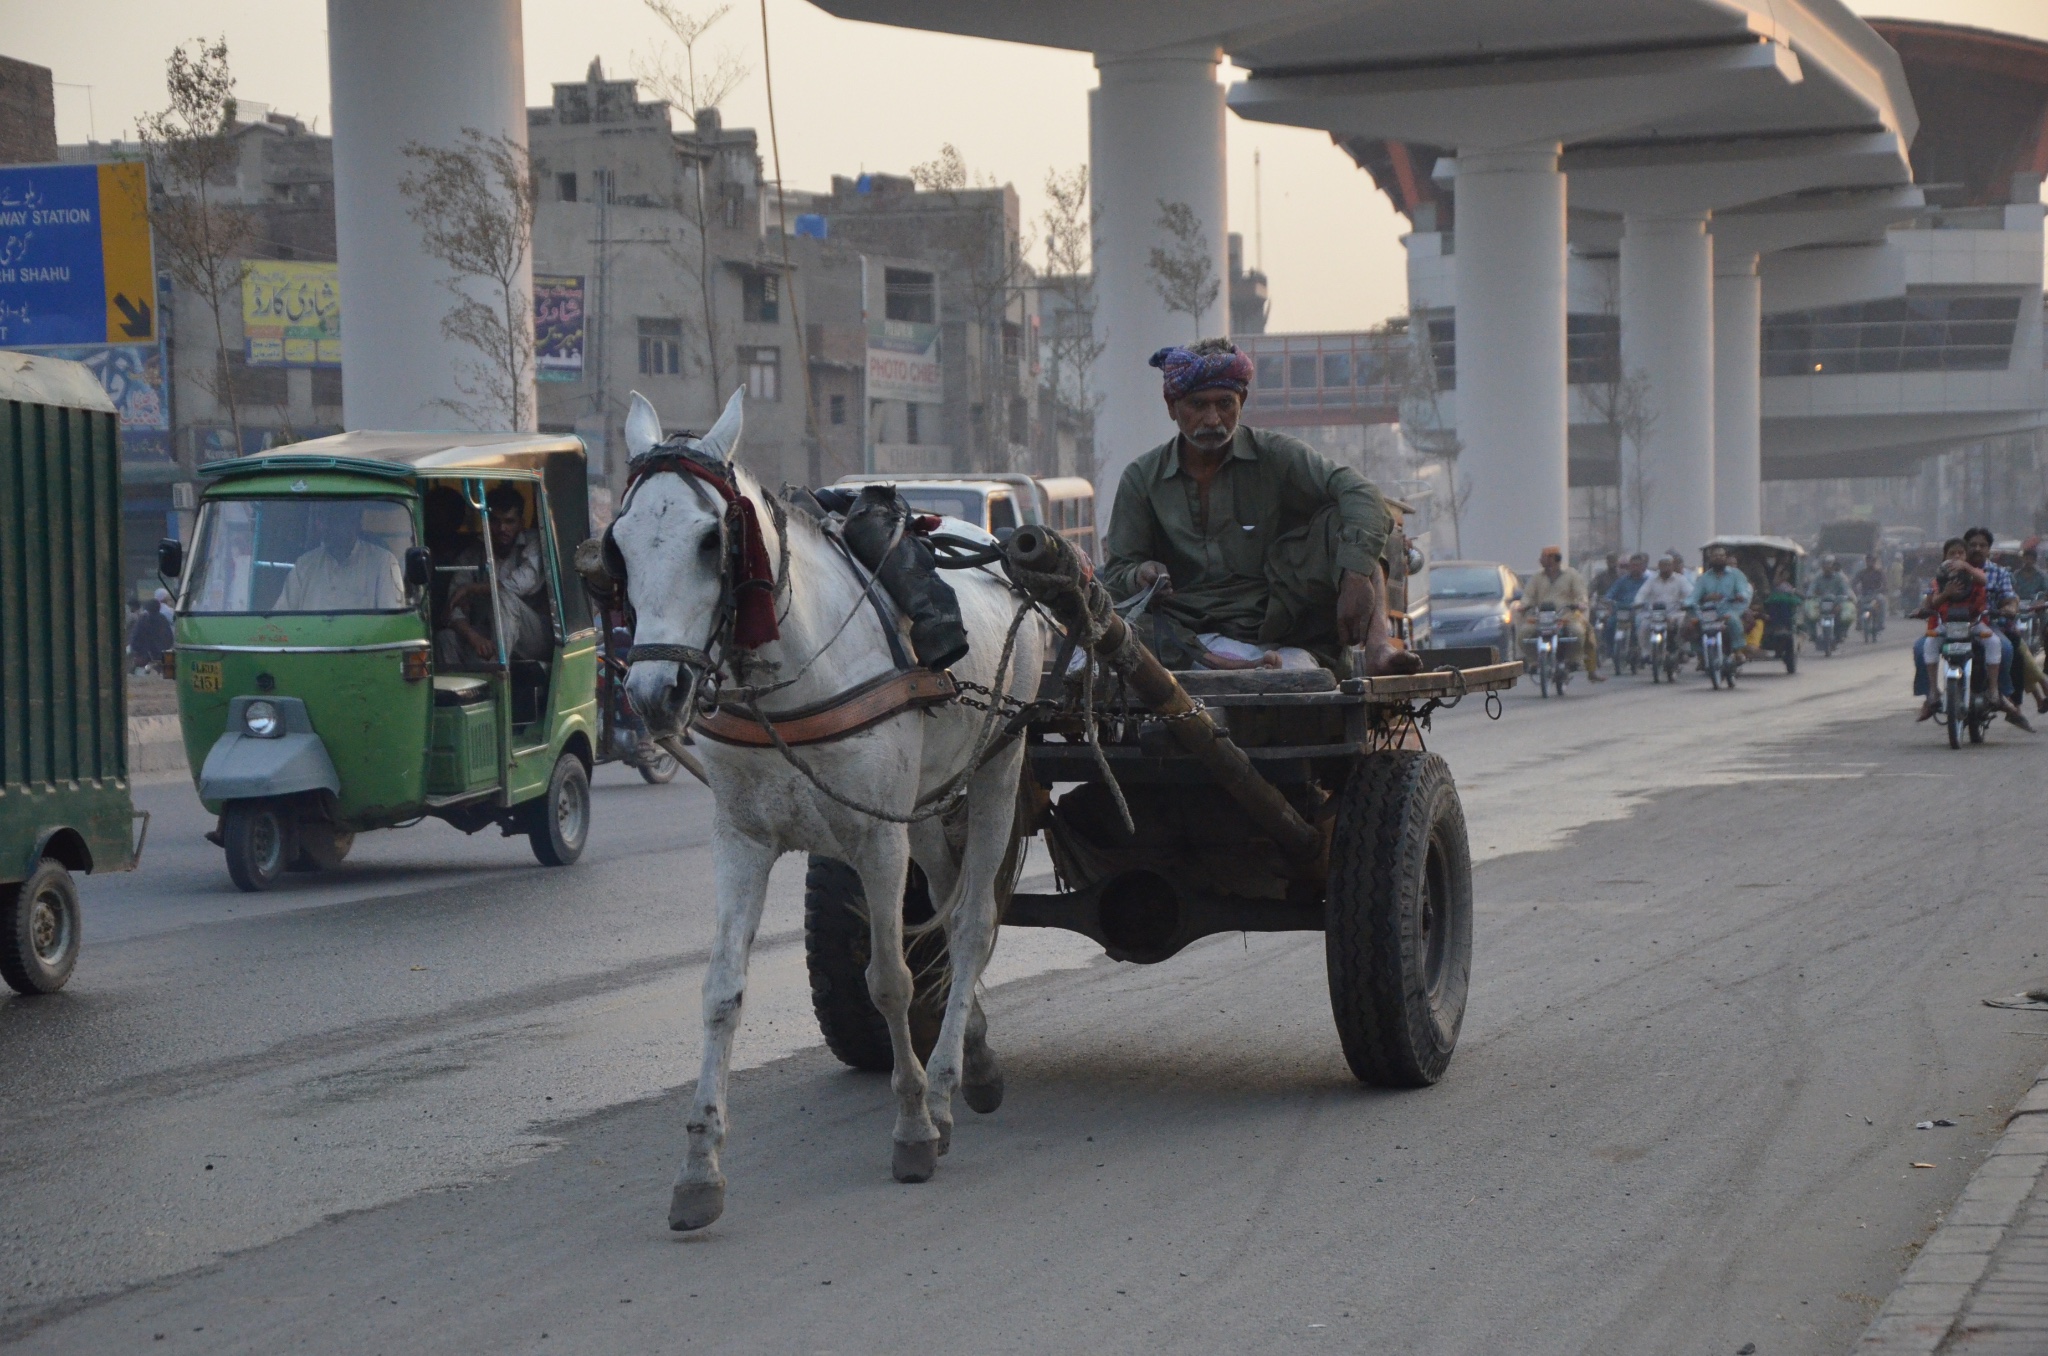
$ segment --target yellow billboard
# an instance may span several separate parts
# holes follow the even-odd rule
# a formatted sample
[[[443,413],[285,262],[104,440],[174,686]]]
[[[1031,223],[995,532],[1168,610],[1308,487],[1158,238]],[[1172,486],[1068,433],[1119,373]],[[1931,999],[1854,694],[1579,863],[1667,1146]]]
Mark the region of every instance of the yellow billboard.
[[[252,366],[339,366],[341,362],[341,311],[337,263],[250,261],[243,283],[243,319],[247,363]]]

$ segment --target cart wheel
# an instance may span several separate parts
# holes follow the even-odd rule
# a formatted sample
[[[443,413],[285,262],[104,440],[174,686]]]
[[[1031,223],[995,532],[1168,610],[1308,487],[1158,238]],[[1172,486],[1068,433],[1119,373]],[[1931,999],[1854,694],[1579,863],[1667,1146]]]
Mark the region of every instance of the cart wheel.
[[[672,781],[678,772],[680,765],[673,755],[657,746],[652,757],[643,759],[635,764],[636,768],[643,780],[652,785],[665,785]]]
[[[223,815],[222,836],[229,872],[236,886],[246,892],[260,892],[269,888],[283,872],[290,857],[290,824],[276,802],[258,799],[229,802]]]
[[[558,759],[543,795],[525,805],[526,830],[535,857],[544,866],[568,866],[578,861],[587,841],[591,803],[588,773],[575,753],[565,751]]]
[[[337,830],[327,823],[302,821],[296,827],[296,848],[287,867],[290,871],[304,873],[334,870],[341,865],[351,849],[355,836],[353,832]]]
[[[73,971],[80,947],[81,913],[77,892],[70,874],[60,862],[45,858],[23,883],[0,887],[0,975],[15,991],[26,994],[51,994],[62,988]]]
[[[870,997],[865,973],[871,953],[864,892],[858,873],[846,863],[814,855],[809,857],[805,891],[805,948],[814,1012],[828,1048],[842,1063],[865,1072],[890,1072],[893,1068],[893,1054],[885,1021]],[[948,968],[944,935],[936,930],[911,941],[907,957],[916,983],[910,1016],[912,1043],[921,1060],[928,1059],[937,1039],[947,994]],[[905,923],[927,922],[934,913],[923,872],[912,863],[902,905]]]
[[[1418,750],[1374,754],[1360,763],[1342,797],[1333,839],[1326,909],[1326,954],[1333,1014],[1348,1064],[1362,1083],[1390,1087],[1422,1087],[1441,1079],[1455,1049],[1468,994],[1472,932],[1471,872],[1465,822],[1451,772],[1441,757]]]

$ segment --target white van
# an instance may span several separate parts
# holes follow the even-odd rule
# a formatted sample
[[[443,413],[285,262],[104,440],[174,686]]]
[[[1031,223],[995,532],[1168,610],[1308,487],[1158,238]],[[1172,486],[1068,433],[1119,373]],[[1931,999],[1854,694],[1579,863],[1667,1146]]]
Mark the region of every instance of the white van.
[[[1050,526],[1092,559],[1097,557],[1093,483],[1081,477],[1036,478],[1021,474],[1002,473],[949,475],[928,473],[898,474],[866,473],[844,476],[835,484],[851,486],[872,483],[894,484],[907,502],[922,512],[957,518],[977,525],[990,532],[1030,524]]]

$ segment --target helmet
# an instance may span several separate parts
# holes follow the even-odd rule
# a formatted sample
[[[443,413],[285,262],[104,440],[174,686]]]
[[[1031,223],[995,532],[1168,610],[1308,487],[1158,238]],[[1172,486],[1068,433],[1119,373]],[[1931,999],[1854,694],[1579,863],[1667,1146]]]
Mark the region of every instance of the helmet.
[[[1820,563],[1823,569],[1827,569],[1831,570],[1837,567],[1838,562],[1835,554],[1831,552],[1822,555]]]

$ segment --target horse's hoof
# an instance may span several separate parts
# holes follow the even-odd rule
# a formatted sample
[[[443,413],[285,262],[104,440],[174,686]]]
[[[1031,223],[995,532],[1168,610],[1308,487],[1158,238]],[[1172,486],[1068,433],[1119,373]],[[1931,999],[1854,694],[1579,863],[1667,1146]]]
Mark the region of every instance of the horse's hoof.
[[[935,1124],[939,1133],[936,1152],[938,1156],[945,1156],[950,1150],[953,1128],[951,1121],[942,1121],[935,1118]]]
[[[904,1183],[921,1183],[929,1180],[935,1174],[939,1140],[931,1140],[911,1143],[895,1142],[893,1146],[892,1171],[895,1180]]]
[[[964,1080],[961,1089],[963,1100],[970,1109],[980,1114],[989,1114],[999,1109],[1004,1099],[1005,1085],[1003,1076],[991,1057],[986,1078]]]
[[[709,1182],[677,1182],[673,1188],[668,1224],[672,1231],[691,1231],[707,1227],[721,1216],[724,1208],[726,1187],[723,1181]]]

